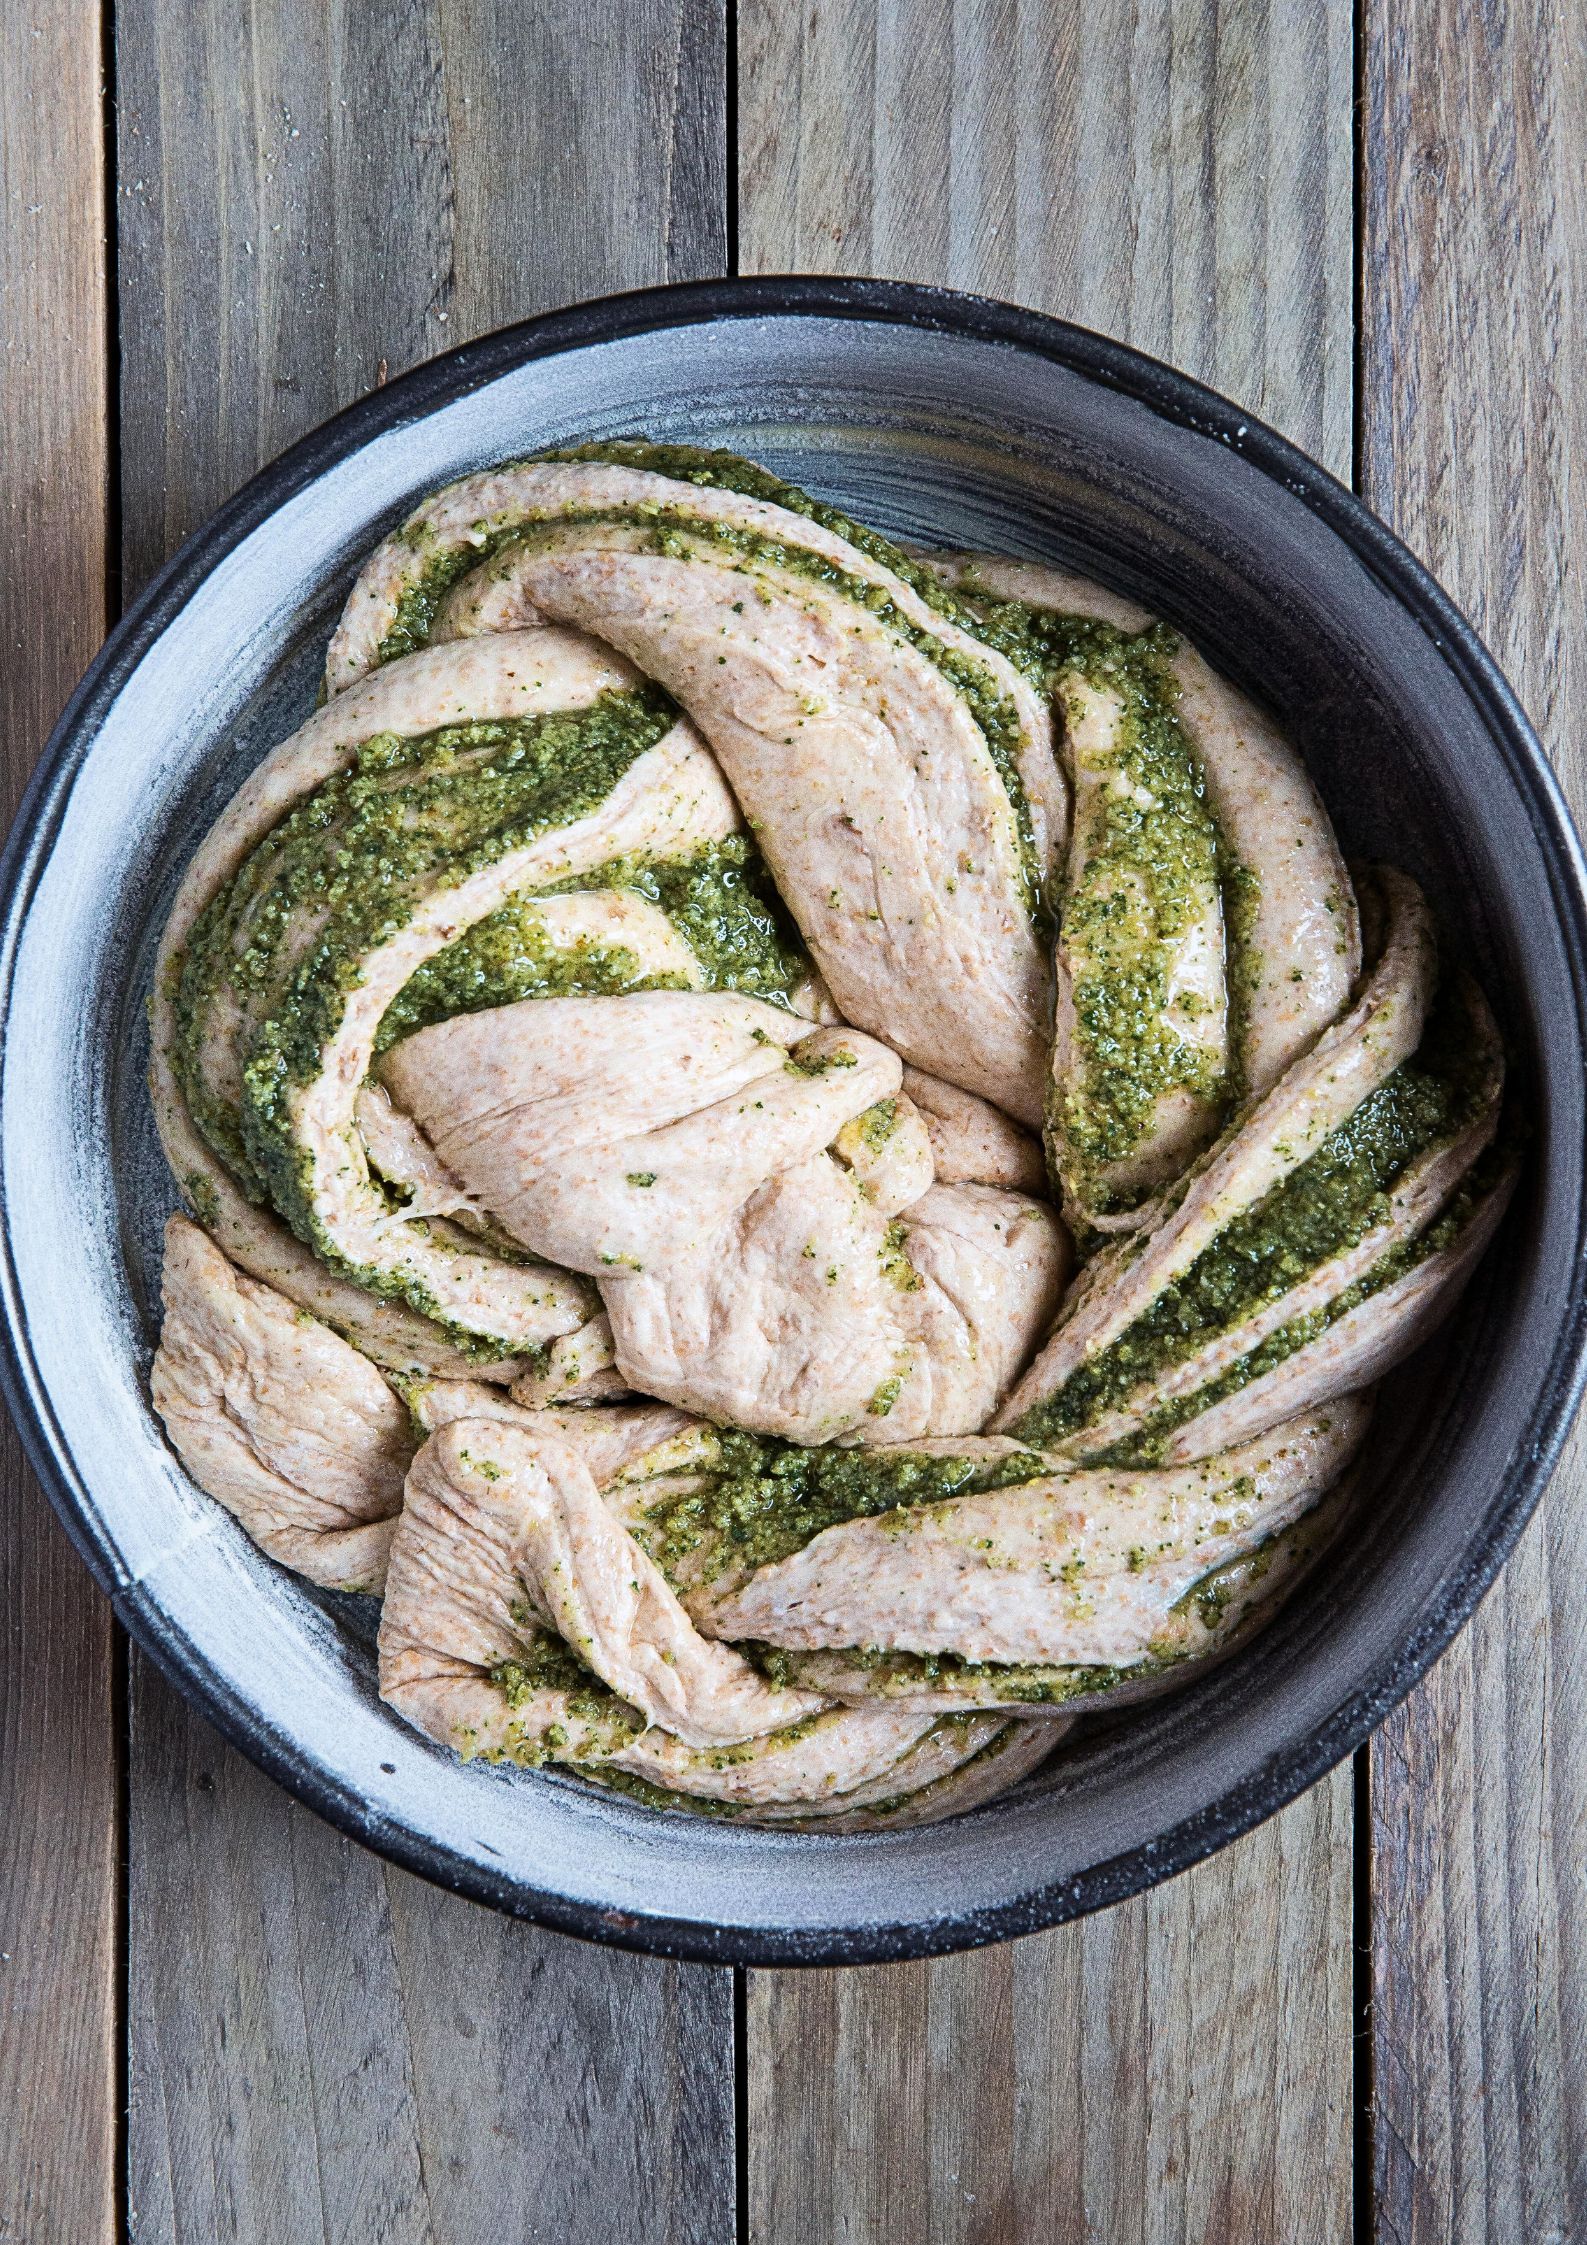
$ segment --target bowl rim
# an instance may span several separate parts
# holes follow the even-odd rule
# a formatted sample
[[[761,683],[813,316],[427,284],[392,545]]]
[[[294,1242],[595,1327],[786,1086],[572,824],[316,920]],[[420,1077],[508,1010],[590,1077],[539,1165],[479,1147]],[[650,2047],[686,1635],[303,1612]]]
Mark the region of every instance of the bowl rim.
[[[811,274],[700,280],[603,296],[515,323],[425,362],[335,414],[263,468],[189,536],[128,607],[68,700],[34,768],[0,856],[0,1074],[20,933],[55,836],[79,745],[91,739],[128,679],[203,579],[276,508],[361,447],[536,359],[684,325],[772,317],[845,318],[1019,349],[1128,397],[1173,425],[1229,445],[1318,517],[1431,640],[1509,767],[1529,816],[1572,958],[1578,1029],[1587,1040],[1587,862],[1560,785],[1518,698],[1473,627],[1429,572],[1352,491],[1259,418],[1164,362],[1068,321],[974,294],[896,281]],[[87,1491],[74,1467],[34,1361],[12,1253],[9,1211],[0,1203],[0,1387],[31,1465],[75,1547],[135,1642],[232,1745],[340,1830],[435,1884],[560,1932],[638,1951],[701,1962],[783,1965],[873,1962],[948,1953],[1039,1930],[1112,1904],[1191,1867],[1288,1804],[1365,1741],[1446,1648],[1498,1574],[1550,1479],[1587,1378],[1587,1257],[1576,1255],[1549,1361],[1539,1372],[1532,1438],[1510,1461],[1487,1509],[1485,1533],[1470,1542],[1407,1640],[1378,1663],[1309,1734],[1163,1833],[1065,1880],[984,1910],[840,1929],[747,1928],[609,1910],[506,1879],[388,1816],[324,1774],[290,1739],[265,1727],[244,1697],[221,1684],[143,1584],[119,1585]],[[1587,1173],[1578,1184],[1576,1238],[1587,1236]]]

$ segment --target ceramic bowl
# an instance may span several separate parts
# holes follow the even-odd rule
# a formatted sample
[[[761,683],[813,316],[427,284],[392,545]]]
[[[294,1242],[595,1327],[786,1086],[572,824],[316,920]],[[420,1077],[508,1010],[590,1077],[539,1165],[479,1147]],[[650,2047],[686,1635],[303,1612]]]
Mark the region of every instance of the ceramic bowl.
[[[568,1931],[687,1957],[844,1962],[947,1950],[1030,1930],[1103,1905],[1182,1869],[1274,1811],[1358,1744],[1443,1648],[1498,1568],[1544,1484],[1578,1390],[1584,1334],[1584,897],[1581,853],[1550,771],[1516,701],[1466,621],[1391,535],[1328,475],[1244,413],[1171,370],[1078,329],[974,298],[870,282],[759,280],[635,294],[544,317],[454,352],[362,401],[274,463],[190,540],[118,628],[62,717],[8,845],[0,938],[0,1155],[9,1399],[46,1487],[129,1632],[240,1748],[343,1830],[446,1886]],[[424,492],[484,463],[586,438],[635,431],[738,449],[899,537],[1073,563],[1187,629],[1219,667],[1274,705],[1308,759],[1348,849],[1408,864],[1498,1004],[1535,1127],[1524,1191],[1451,1328],[1389,1384],[1354,1527],[1281,1617],[1232,1661],[1161,1700],[1088,1727],[1011,1796],[953,1822],[888,1836],[792,1837],[651,1810],[558,1777],[464,1765],[403,1726],[376,1697],[369,1613],[279,1572],[185,1478],[148,1405],[161,1224],[172,1200],[144,1089],[149,962],[180,869],[243,773],[309,711],[326,639],[357,562]]]

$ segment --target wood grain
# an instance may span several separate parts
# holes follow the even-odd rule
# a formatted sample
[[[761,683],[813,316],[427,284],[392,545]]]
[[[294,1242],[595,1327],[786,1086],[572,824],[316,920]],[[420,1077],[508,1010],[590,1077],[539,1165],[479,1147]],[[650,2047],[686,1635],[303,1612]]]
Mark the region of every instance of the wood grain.
[[[1252,0],[1227,11],[1179,0],[1143,10],[1132,0],[1052,0],[809,0],[803,10],[746,0],[739,7],[740,263],[745,271],[810,269],[942,282],[1059,313],[1154,351],[1207,378],[1348,476],[1352,417],[1352,17],[1345,0]]]
[[[294,0],[255,13],[215,0],[128,0],[117,12],[124,456],[139,464],[140,487],[126,517],[128,574],[140,580],[225,496],[308,427],[410,364],[504,322],[605,290],[722,271],[725,258],[723,18],[721,0],[556,0],[527,9],[513,0],[433,0],[389,10]]]
[[[740,8],[740,253],[745,269],[814,268],[943,281],[1014,298],[1112,332],[1204,375],[1348,475],[1352,404],[1351,10],[1339,0],[1209,10],[1194,0],[1025,7],[1001,0],[816,0],[799,10],[749,0]],[[759,2245],[896,2236],[942,2245],[1245,2245],[1256,2238],[1329,2245],[1351,2233],[1351,1798],[1343,1770],[1270,1825],[1196,1872],[1104,1917],[980,1956],[858,1974],[751,1975],[748,1994],[749,2232]]]
[[[141,2245],[501,2245],[532,2237],[717,2245],[734,2231],[731,1975],[579,1947],[443,1896],[344,1843],[222,1746],[139,1660],[130,1689],[130,2195]],[[243,11],[222,0],[125,0],[117,12],[124,508],[128,578],[136,579],[267,456],[381,377],[486,327],[595,290],[721,269],[724,25],[716,0],[637,0],[596,8],[471,0],[378,9],[308,0]]]
[[[116,2046],[117,1776],[111,1614],[52,1519],[8,1423],[0,1436],[0,2147],[0,2239],[108,2241],[116,2234],[115,2127],[119,2072]],[[45,736],[105,629],[109,419],[99,10],[64,0],[48,9],[6,8],[0,18],[0,555],[0,734],[6,823]]]
[[[239,11],[220,0],[125,0],[117,10],[124,561],[132,583],[260,461],[381,376],[486,326],[603,288],[720,270],[726,249],[719,0],[627,0],[589,8],[482,0]],[[140,2239],[215,2240],[723,2239],[732,2233],[730,2008],[725,1977],[582,1950],[442,1897],[333,1836],[217,1742],[140,1663],[132,1682],[129,2172]],[[1351,423],[1351,20],[1341,6],[1054,0],[743,0],[739,19],[741,263],[942,278],[1061,311],[1191,366],[1346,471]],[[767,2245],[811,2238],[1331,2245],[1349,2233],[1350,1793],[1342,1776],[1200,1872],[1083,1926],[937,1965],[749,1978],[749,2233]],[[1587,233],[1587,41],[1538,0],[1363,0],[1362,446],[1365,487],[1474,612],[1530,703],[1580,808],[1586,800],[1580,479],[1587,392],[1577,368]],[[1373,1763],[1376,2227],[1382,2245],[1548,2244],[1587,2235],[1583,1689],[1581,1443],[1497,1593],[1381,1741]],[[44,1511],[8,1435],[0,1461],[0,2238],[102,2240],[115,2234],[115,1773],[109,1616]],[[8,799],[104,624],[107,440],[98,9],[16,3],[6,12],[0,94],[1,685]]]
[[[1528,0],[1499,11],[1464,0],[1368,0],[1363,37],[1366,148],[1362,324],[1363,473],[1367,496],[1425,556],[1477,622],[1528,705],[1580,815],[1587,804],[1587,484],[1587,379],[1580,362],[1587,294],[1587,43],[1580,15]],[[1377,2232],[1384,2245],[1560,2245],[1587,2235],[1587,1897],[1587,1743],[1579,1716],[1587,1683],[1580,1586],[1587,1566],[1587,1452],[1578,1433],[1532,1528],[1478,1618],[1382,1734],[1372,1763]]]
[[[733,2235],[731,1976],[593,1949],[516,1924],[385,1867],[291,1802],[145,1676],[138,1687],[134,1751],[130,2193],[138,2240],[245,2241],[245,2245],[473,2245],[473,2241],[620,2236],[658,2245],[719,2245]]]

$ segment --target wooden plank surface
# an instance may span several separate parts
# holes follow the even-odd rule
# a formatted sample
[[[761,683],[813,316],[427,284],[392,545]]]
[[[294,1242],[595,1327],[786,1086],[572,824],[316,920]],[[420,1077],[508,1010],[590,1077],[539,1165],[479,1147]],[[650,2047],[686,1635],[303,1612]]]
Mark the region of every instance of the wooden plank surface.
[[[733,2231],[732,1976],[582,1947],[443,1896],[343,1842],[221,1745],[141,1660],[130,1684],[130,2199],[139,2245],[514,2245],[530,2237],[720,2245]],[[223,0],[126,0],[116,13],[122,220],[119,257],[126,559],[134,581],[268,456],[379,378],[488,326],[603,288],[720,270],[723,260],[724,24],[714,0],[642,0],[600,9],[487,0],[383,9],[308,0],[244,11]]]
[[[123,557],[130,586],[259,462],[381,376],[504,319],[607,288],[721,270],[726,258],[723,1],[422,0],[403,9],[127,0],[117,10]],[[127,2172],[137,2237],[190,2245],[469,2245],[537,2237],[723,2241],[734,2234],[731,1980],[575,1946],[443,1897],[339,1840],[227,1750],[138,1662],[130,1681]],[[1082,319],[1198,370],[1347,473],[1352,449],[1352,20],[1342,4],[981,0],[743,0],[737,15],[741,265],[879,272],[985,289]],[[934,1965],[748,1978],[746,2233],[761,2242],[1330,2245],[1351,2235],[1351,1798],[1343,1772],[1260,1833],[1172,1886],[1076,1928]],[[1362,470],[1368,495],[1434,562],[1512,670],[1581,805],[1587,798],[1579,460],[1587,456],[1587,379],[1577,371],[1587,249],[1587,37],[1542,0],[1363,0]],[[1375,2237],[1384,2245],[1560,2245],[1587,2232],[1582,1580],[1587,1455],[1577,1446],[1498,1593],[1373,1751]],[[9,1434],[0,1461],[0,2240],[117,2236],[116,1782],[109,1615],[30,1488]],[[75,0],[10,0],[0,75],[1,702],[9,796],[104,626],[107,458],[100,12]]]
[[[114,1644],[110,1612],[52,1519],[7,1421],[0,1428],[0,2147],[0,2239],[102,2242],[115,2236],[117,1819],[118,1763],[113,1707]],[[100,12],[78,0],[47,6],[7,5],[0,13],[0,575],[0,742],[6,823],[44,738],[105,629],[109,437]]]
[[[740,257],[746,271],[798,267],[949,281],[1074,317],[1168,357],[1238,397],[1347,476],[1351,451],[1353,214],[1351,167],[1352,18],[1344,1],[1276,0],[1216,11],[1196,0],[1021,8],[980,0],[826,0],[798,10],[745,0],[739,13]],[[863,1973],[751,1974],[748,1995],[749,2234],[760,2245],[891,2237],[954,2245],[1166,2245],[1182,2240],[1336,2245],[1352,2223],[1352,1825],[1350,1772],[1340,1771],[1274,1822],[1191,1875],[1099,1919],[978,1956]]]
[[[1587,31],[1581,13],[1527,0],[1498,11],[1469,0],[1369,0],[1364,21],[1363,471],[1366,495],[1427,558],[1486,636],[1531,710],[1580,816],[1587,805],[1587,377],[1580,362],[1587,303]],[[1587,1685],[1581,1587],[1587,1568],[1587,1452],[1578,1433],[1534,1524],[1479,1617],[1380,1737],[1373,1756],[1377,2234],[1383,2245],[1560,2245],[1587,2235],[1587,1743],[1580,1716]]]

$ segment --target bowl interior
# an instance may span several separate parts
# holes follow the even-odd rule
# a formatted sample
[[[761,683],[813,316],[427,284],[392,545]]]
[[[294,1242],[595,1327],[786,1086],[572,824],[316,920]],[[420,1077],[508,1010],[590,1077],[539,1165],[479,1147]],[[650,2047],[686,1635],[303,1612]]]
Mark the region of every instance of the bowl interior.
[[[703,1954],[833,1958],[952,1945],[1049,1921],[1176,1870],[1320,1773],[1390,1703],[1463,1611],[1519,1523],[1565,1386],[1581,1229],[1582,999],[1568,931],[1578,910],[1570,849],[1536,771],[1393,581],[1311,510],[1305,476],[1278,481],[1239,449],[1055,360],[993,340],[876,320],[774,314],[667,326],[526,359],[414,416],[394,390],[391,425],[340,451],[214,561],[92,695],[66,737],[13,902],[0,1153],[21,1379],[79,1531],[135,1628],[247,1748],[359,1835],[471,1891],[580,1930]],[[1011,1797],[956,1822],[907,1834],[825,1839],[765,1834],[643,1809],[557,1778],[462,1766],[407,1730],[378,1703],[365,1602],[318,1596],[268,1563],[176,1467],[145,1399],[157,1315],[159,1233],[172,1199],[144,1088],[149,963],[175,883],[191,851],[243,774],[310,710],[324,645],[357,560],[422,492],[479,464],[581,438],[634,431],[732,446],[897,536],[1067,562],[1150,604],[1277,710],[1307,757],[1350,853],[1388,856],[1425,881],[1452,947],[1477,969],[1498,1005],[1537,1129],[1523,1197],[1446,1337],[1389,1383],[1351,1532],[1270,1629],[1222,1670],[1080,1734]]]

